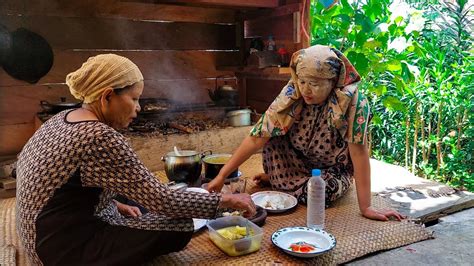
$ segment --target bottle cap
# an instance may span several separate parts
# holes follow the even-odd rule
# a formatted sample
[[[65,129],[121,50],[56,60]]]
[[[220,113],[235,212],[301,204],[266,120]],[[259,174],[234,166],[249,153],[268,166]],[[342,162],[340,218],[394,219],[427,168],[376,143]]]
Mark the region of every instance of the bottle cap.
[[[312,176],[320,176],[321,174],[321,170],[319,169],[312,169]]]

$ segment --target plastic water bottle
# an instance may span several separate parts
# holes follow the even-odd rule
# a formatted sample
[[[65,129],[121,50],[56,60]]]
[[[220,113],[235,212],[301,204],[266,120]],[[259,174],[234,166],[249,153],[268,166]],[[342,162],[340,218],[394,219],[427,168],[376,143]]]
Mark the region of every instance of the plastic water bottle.
[[[270,51],[276,51],[276,45],[273,35],[269,35],[268,38],[268,43],[267,50]]]
[[[312,177],[308,181],[307,204],[307,227],[311,228],[320,229],[324,229],[325,215],[325,182],[322,178],[320,169],[312,169]]]

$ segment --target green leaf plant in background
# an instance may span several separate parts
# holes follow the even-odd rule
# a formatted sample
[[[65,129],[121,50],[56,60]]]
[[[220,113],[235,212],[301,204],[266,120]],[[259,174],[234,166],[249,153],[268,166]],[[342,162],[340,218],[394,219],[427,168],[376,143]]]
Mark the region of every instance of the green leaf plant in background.
[[[350,59],[363,78],[360,88],[370,98],[373,116],[369,138],[371,151],[373,157],[395,164],[403,165],[415,174],[447,183],[460,188],[474,191],[474,179],[473,168],[474,142],[473,115],[474,111],[473,64],[473,9],[467,0],[447,1],[400,1],[376,0],[354,1],[343,0],[327,9],[320,1],[311,1],[311,43],[329,45],[339,49]]]

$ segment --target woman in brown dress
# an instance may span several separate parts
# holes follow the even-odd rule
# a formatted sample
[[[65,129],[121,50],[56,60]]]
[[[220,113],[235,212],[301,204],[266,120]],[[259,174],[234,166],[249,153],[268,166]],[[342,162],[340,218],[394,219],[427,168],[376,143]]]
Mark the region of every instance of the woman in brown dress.
[[[210,191],[220,191],[226,176],[258,150],[263,148],[263,166],[265,173],[258,175],[254,178],[257,182],[269,182],[273,189],[282,191],[294,195],[302,203],[306,203],[307,193],[307,183],[312,169],[321,169],[323,178],[326,183],[326,204],[338,199],[348,190],[354,177],[356,185],[359,207],[362,215],[370,219],[385,220],[392,216],[400,220],[402,216],[393,210],[382,211],[371,208],[370,179],[370,165],[366,142],[370,110],[367,100],[358,90],[360,77],[352,65],[342,53],[327,46],[317,45],[299,51],[293,54],[290,65],[292,78],[262,116],[251,131],[250,136],[245,138],[230,160],[221,170],[219,174],[208,186]]]
[[[214,218],[218,208],[229,208],[247,210],[251,216],[255,213],[255,206],[248,194],[223,195],[215,193],[207,194],[191,192],[179,192],[171,190],[157,179],[141,162],[124,137],[115,129],[126,128],[140,110],[138,102],[144,88],[143,77],[138,67],[127,58],[112,54],[105,54],[89,58],[78,70],[68,75],[66,81],[72,94],[83,102],[82,108],[63,111],[51,118],[39,128],[24,147],[18,159],[17,178],[18,184],[16,213],[18,233],[28,255],[34,264],[61,265],[138,265],[159,255],[181,250],[190,240],[194,229],[192,218]],[[118,194],[138,203],[149,211],[141,216],[139,209],[114,201]]]

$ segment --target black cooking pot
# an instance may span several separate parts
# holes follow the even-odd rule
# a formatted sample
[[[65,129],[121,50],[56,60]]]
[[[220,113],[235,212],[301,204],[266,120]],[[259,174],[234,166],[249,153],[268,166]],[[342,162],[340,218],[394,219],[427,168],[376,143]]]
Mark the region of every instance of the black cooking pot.
[[[165,164],[165,172],[169,181],[182,182],[186,183],[191,184],[195,183],[199,178],[201,174],[202,168],[202,164],[201,159],[208,153],[212,153],[211,151],[207,151],[200,153],[196,151],[188,150],[181,150],[178,155],[174,152],[170,152],[165,155],[161,159]]]
[[[60,97],[61,101],[59,102],[55,102],[51,103],[47,101],[43,100],[40,101],[40,104],[44,112],[52,114],[54,114],[64,110],[76,108],[78,108],[83,104],[80,102],[66,102],[66,98],[64,97]]]
[[[224,165],[225,165],[232,155],[230,154],[212,154],[204,157],[202,161],[203,161],[205,174],[205,179],[207,180],[211,180],[215,178]],[[238,169],[234,171],[225,178],[229,179],[238,177]]]

